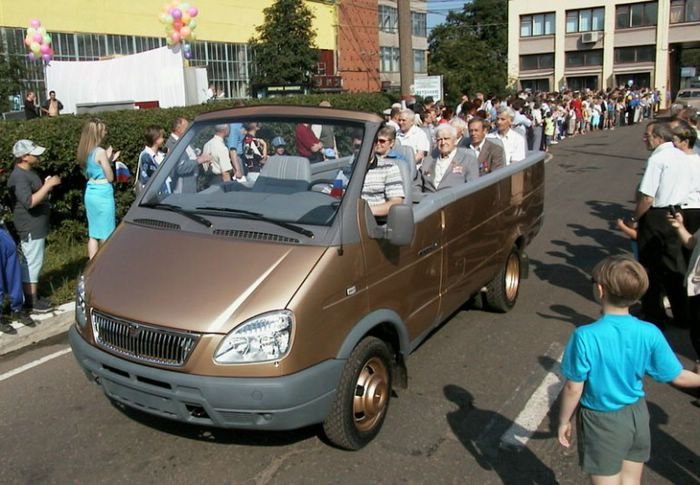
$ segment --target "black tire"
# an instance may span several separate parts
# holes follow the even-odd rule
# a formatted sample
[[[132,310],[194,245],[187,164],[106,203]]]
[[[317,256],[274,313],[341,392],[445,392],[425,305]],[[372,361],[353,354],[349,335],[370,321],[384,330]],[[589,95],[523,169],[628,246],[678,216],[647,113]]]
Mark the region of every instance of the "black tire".
[[[499,272],[487,286],[487,291],[483,294],[486,306],[489,310],[501,313],[505,313],[511,310],[514,306],[517,300],[519,292],[521,277],[521,257],[520,252],[517,247],[513,247]]]
[[[330,442],[336,446],[348,450],[359,450],[369,443],[379,432],[387,413],[392,390],[392,368],[393,356],[387,344],[376,337],[367,337],[360,342],[352,352],[345,365],[337,389],[336,397],[329,414],[323,424],[324,433]]]

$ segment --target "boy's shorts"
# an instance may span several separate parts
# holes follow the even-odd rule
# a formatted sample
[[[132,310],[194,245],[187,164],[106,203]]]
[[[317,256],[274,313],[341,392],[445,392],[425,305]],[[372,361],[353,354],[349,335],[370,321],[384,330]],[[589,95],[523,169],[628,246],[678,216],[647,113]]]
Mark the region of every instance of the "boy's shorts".
[[[580,463],[583,471],[591,475],[607,476],[614,475],[620,472],[624,460],[643,463],[649,460],[651,444],[649,422],[649,415],[645,399],[641,397],[637,402],[629,405],[617,411],[609,412],[599,412],[584,408],[580,409],[578,417],[578,447]]]
[[[22,240],[20,244],[22,255],[20,259],[20,263],[22,272],[22,279],[23,283],[38,283],[40,273],[43,266],[45,243],[45,239],[32,239],[30,235],[26,241]]]

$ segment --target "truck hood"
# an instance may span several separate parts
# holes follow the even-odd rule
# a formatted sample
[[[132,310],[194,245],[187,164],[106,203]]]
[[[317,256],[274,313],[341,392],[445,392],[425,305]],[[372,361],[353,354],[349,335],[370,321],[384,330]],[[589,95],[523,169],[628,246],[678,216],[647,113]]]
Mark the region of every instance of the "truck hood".
[[[189,331],[207,333],[226,333],[240,323],[258,314],[285,308],[292,297],[326,249],[325,247],[278,244],[142,227],[132,224],[121,224],[85,272],[87,302],[92,309],[131,321]]]

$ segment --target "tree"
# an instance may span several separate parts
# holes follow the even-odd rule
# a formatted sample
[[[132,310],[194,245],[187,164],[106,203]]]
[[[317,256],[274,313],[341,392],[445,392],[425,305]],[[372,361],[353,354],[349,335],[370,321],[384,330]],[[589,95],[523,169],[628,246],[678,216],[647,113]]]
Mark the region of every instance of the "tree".
[[[474,0],[464,5],[462,12],[450,12],[445,22],[435,27],[429,36],[429,74],[434,75],[442,75],[447,99],[451,101],[455,100],[462,91],[500,94],[506,91],[507,79],[507,24],[508,0]]]
[[[265,18],[264,24],[256,27],[257,34],[249,41],[253,54],[253,64],[252,85],[267,84],[308,84],[312,73],[318,61],[318,55],[314,42],[316,35],[312,25],[314,17],[312,13],[304,4],[303,0],[278,0],[263,11]]]

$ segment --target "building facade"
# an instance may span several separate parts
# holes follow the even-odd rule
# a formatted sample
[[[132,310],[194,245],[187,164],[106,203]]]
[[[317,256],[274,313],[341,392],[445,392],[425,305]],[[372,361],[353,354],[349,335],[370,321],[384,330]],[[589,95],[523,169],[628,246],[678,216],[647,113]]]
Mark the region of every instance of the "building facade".
[[[661,0],[638,2],[626,0],[568,0],[564,2],[554,2],[543,0],[510,0],[509,4],[508,31],[508,72],[511,83],[520,89],[550,91],[591,89],[596,90],[611,88],[625,84],[661,89],[662,103],[680,86],[681,56],[683,50],[700,48],[700,0]]]
[[[394,89],[400,87],[400,78],[398,22],[397,0],[378,0],[379,46],[378,59],[380,79],[383,89]],[[412,28],[413,64],[415,77],[427,76],[427,0],[411,0],[411,20]]]
[[[164,0],[116,1],[73,0],[35,0],[29,4],[15,0],[0,0],[0,52],[23,58],[28,53],[23,41],[30,19],[39,18],[51,36],[55,60],[96,60],[141,52],[166,45],[164,27],[158,19]],[[242,0],[195,0],[198,10],[196,34],[198,39],[192,44],[191,65],[206,66],[210,82],[223,91],[225,97],[242,98],[249,96],[250,56],[248,41],[255,33],[255,27],[264,22],[263,10],[272,4],[274,0],[258,0],[254,2]],[[336,52],[336,2],[332,0],[305,0],[314,16],[313,27],[317,34],[316,45],[319,50],[319,69],[330,76],[335,74]],[[26,65],[29,78],[26,88],[35,90],[42,99],[46,93],[42,63],[27,61]]]

